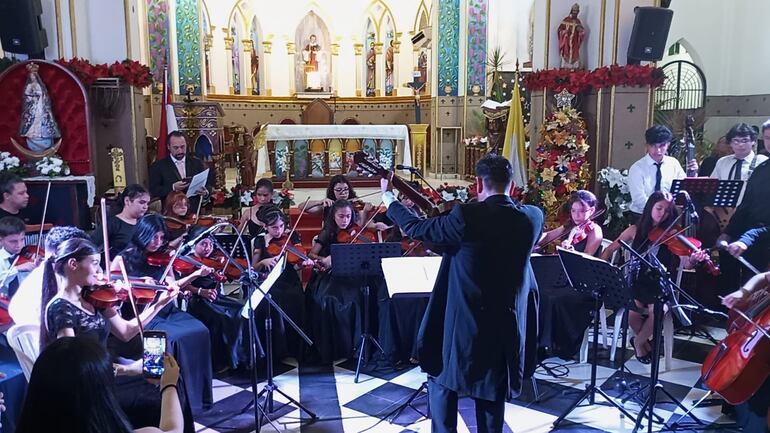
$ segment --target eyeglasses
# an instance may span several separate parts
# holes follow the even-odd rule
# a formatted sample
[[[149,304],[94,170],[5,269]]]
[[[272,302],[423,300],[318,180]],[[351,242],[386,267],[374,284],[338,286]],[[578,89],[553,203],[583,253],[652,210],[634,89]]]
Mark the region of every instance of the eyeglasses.
[[[741,139],[735,138],[730,141],[732,142],[730,143],[737,144],[748,144],[753,142],[754,140],[748,137],[744,138],[739,138]]]
[[[347,187],[343,188],[333,188],[334,192],[341,193],[349,192],[349,188]]]

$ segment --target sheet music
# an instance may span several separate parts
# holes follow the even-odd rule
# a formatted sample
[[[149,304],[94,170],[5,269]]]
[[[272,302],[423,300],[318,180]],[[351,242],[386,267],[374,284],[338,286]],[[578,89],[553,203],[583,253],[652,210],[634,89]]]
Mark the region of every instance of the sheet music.
[[[203,171],[197,174],[193,177],[187,190],[186,197],[190,198],[198,194],[198,192],[201,188],[205,188],[207,179],[208,179],[209,170],[208,168]]]
[[[390,297],[401,296],[424,296],[431,293],[437,277],[441,263],[441,256],[435,257],[394,257],[381,259],[381,264],[387,287]]]
[[[259,286],[261,290],[255,289],[252,294],[251,299],[251,305],[255,310],[264,298],[265,297],[263,293],[268,293],[270,289],[281,275],[284,269],[286,256],[284,253],[266,278]],[[249,305],[248,300],[241,311],[241,316],[247,320],[249,317]]]

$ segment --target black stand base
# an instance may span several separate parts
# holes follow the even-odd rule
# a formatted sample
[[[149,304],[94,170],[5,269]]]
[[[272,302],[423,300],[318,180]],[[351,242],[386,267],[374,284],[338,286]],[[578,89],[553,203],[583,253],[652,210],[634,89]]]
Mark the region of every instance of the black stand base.
[[[359,383],[360,370],[365,356],[367,342],[371,342],[377,349],[379,353],[386,354],[379,343],[373,336],[369,334],[369,326],[370,290],[368,285],[361,288],[363,301],[364,304],[363,309],[363,332],[360,338],[359,350],[356,370],[355,374],[354,383]]]
[[[428,413],[424,413],[418,409],[413,405],[414,401],[421,397],[421,393],[425,390],[425,395],[427,398],[427,380],[421,384],[419,388],[412,393],[405,402],[395,408],[389,413],[383,417],[383,420],[388,420],[391,424],[402,414],[405,409],[410,408],[416,412],[420,415],[425,418],[430,418],[428,409]]]

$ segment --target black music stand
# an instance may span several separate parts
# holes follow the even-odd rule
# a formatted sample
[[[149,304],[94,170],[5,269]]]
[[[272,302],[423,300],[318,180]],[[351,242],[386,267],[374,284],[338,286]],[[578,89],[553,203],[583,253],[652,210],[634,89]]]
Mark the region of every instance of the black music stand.
[[[586,254],[564,249],[557,247],[557,252],[570,285],[578,291],[591,294],[594,299],[594,321],[593,325],[594,339],[592,345],[592,363],[590,383],[580,397],[553,422],[553,429],[557,429],[567,416],[584,400],[588,397],[589,405],[595,404],[595,394],[598,393],[609,403],[630,419],[633,419],[633,415],[615,401],[599,387],[596,385],[599,327],[598,321],[601,305],[605,302],[614,304],[623,303],[630,298],[630,289],[626,283],[621,270],[605,261]]]
[[[736,207],[745,182],[741,180],[722,180],[710,178],[698,178],[693,178],[677,179],[673,181],[670,192],[675,196],[681,191],[687,191],[694,203],[700,206],[725,207]]]
[[[355,383],[359,382],[360,369],[365,355],[366,343],[371,342],[384,355],[384,351],[379,343],[369,332],[369,319],[370,298],[369,277],[382,275],[382,270],[380,262],[382,258],[395,257],[401,257],[401,243],[369,243],[367,244],[331,244],[332,269],[331,271],[333,276],[362,278],[363,282],[361,288],[363,300],[363,328],[360,340],[359,351],[354,381]]]

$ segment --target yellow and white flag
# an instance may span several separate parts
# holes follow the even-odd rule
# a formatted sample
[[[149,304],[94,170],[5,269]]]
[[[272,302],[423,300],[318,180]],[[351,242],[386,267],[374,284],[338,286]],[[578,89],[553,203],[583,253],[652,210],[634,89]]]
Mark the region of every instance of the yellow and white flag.
[[[502,156],[508,158],[512,165],[513,171],[513,179],[517,187],[522,187],[526,186],[528,177],[527,172],[528,159],[525,146],[526,142],[523,113],[521,103],[520,88],[518,80],[518,72],[514,78],[514,84],[508,118]]]

